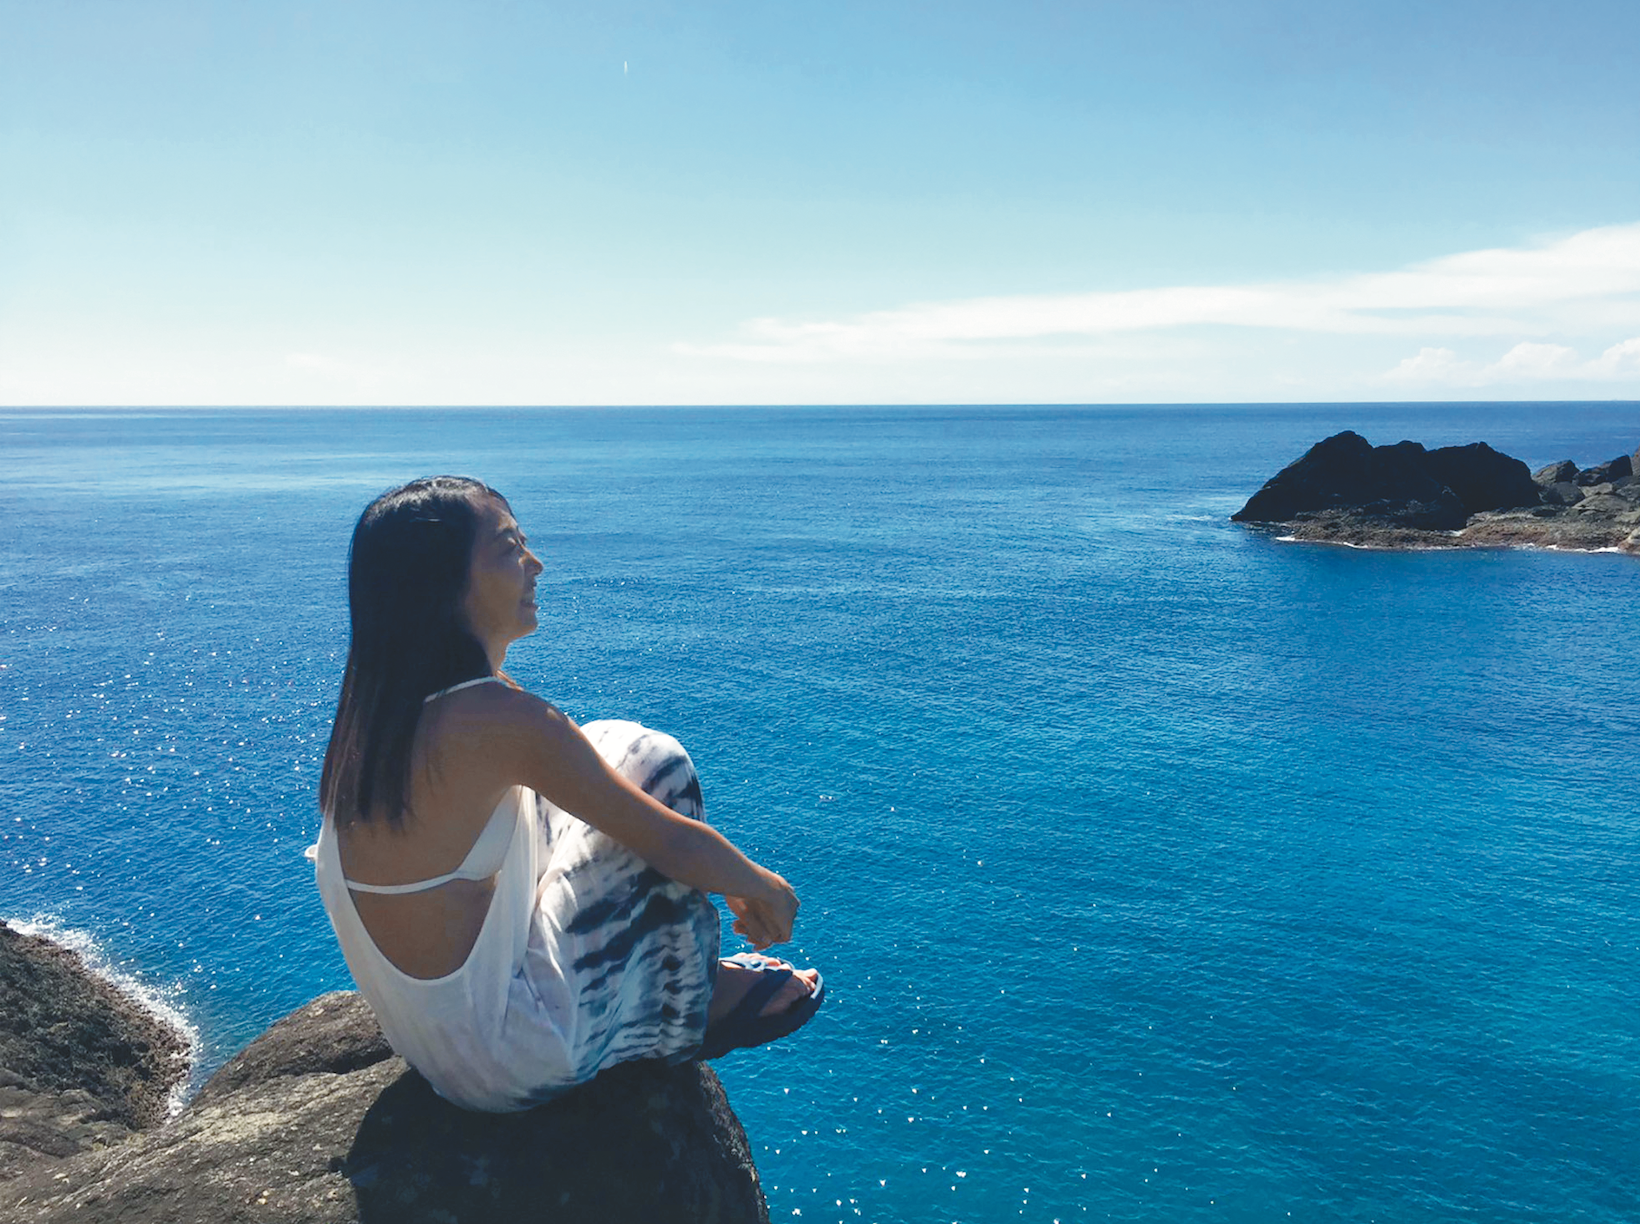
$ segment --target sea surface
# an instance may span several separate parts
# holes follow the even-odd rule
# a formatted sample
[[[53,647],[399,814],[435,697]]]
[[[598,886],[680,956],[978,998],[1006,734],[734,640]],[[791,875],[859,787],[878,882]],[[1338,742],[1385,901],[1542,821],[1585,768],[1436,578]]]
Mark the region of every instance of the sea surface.
[[[578,718],[631,717],[678,734],[700,765],[713,823],[792,881],[805,902],[789,955],[824,970],[829,1004],[801,1036],[718,1064],[753,1144],[775,1221],[1574,1221],[1634,1224],[1640,1197],[1640,559],[1543,551],[1383,552],[1287,543],[1227,519],[1263,481],[1321,437],[1352,427],[1374,442],[1489,443],[1530,463],[1603,461],[1640,445],[1640,404],[1549,404],[456,411],[0,411],[0,912],[81,939],[170,1002],[199,1034],[197,1082],[284,1012],[349,981],[301,854],[319,827],[314,794],[346,645],[344,561],[351,524],[371,496],[419,474],[471,473],[505,492],[543,559],[541,631],[513,648],[511,674]]]

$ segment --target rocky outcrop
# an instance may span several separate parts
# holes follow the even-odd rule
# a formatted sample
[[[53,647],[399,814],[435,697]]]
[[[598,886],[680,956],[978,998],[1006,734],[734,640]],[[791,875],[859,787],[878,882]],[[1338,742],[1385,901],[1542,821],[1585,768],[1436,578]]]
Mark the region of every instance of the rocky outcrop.
[[[1540,505],[1540,490],[1525,463],[1495,450],[1482,441],[1466,445],[1442,447],[1426,452],[1426,467],[1432,477],[1453,491],[1469,515]]]
[[[1374,447],[1358,434],[1347,431],[1321,441],[1265,484],[1233,518],[1237,521],[1287,522],[1318,513],[1367,514],[1389,525],[1427,530],[1444,530],[1461,526],[1469,515],[1456,493],[1434,478],[1426,468],[1427,452],[1418,443],[1404,442],[1396,446]]]
[[[277,1023],[211,1079],[176,1118],[101,1148],[86,1148],[0,1183],[0,1220],[48,1224],[301,1222],[305,1224],[497,1222],[767,1222],[767,1212],[747,1140],[712,1070],[704,1064],[623,1064],[548,1105],[517,1115],[472,1114],[446,1103],[389,1049],[367,1005],[353,992],[324,995]]]
[[[26,935],[0,923],[0,1188],[32,1169],[84,1152],[109,1147],[165,1119],[170,1093],[187,1074],[187,1044],[178,1032],[106,981],[86,971],[76,954],[46,939]]]
[[[1414,441],[1376,447],[1348,430],[1321,441],[1265,484],[1232,519],[1236,521],[1277,526],[1292,538],[1379,547],[1460,547],[1537,546],[1584,550],[1620,548],[1640,555],[1640,482],[1634,478],[1640,452],[1585,469],[1568,459],[1530,473],[1525,464],[1481,443],[1428,450]]]
[[[1631,456],[1620,456],[1603,464],[1578,471],[1574,477],[1575,483],[1581,486],[1592,486],[1619,480],[1634,475],[1634,464]]]

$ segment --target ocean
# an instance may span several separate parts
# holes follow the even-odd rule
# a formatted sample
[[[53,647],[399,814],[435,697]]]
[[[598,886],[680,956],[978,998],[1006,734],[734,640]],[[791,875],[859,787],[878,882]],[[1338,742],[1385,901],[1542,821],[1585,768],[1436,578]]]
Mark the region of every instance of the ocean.
[[[712,822],[795,885],[804,902],[790,956],[825,972],[829,1003],[801,1036],[717,1064],[756,1154],[774,1220],[906,1222],[1580,1221],[1630,1224],[1640,1216],[1640,561],[1630,556],[1518,550],[1389,553],[1285,542],[1227,519],[1262,482],[1320,438],[1351,427],[1373,442],[1488,443],[1529,463],[1603,461],[1640,445],[1640,404],[708,409],[0,411],[0,762],[0,914],[83,940],[178,1011],[198,1035],[197,1083],[281,1014],[349,981],[301,855],[319,826],[314,793],[346,647],[345,553],[352,522],[371,496],[419,474],[469,473],[504,491],[543,560],[541,631],[513,648],[508,671],[577,718],[631,717],[677,734],[698,762]]]

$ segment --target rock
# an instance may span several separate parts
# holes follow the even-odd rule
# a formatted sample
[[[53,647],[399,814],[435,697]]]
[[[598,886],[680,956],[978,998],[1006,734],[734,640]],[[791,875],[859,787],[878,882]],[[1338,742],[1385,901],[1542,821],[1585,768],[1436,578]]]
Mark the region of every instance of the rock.
[[[1544,503],[1550,505],[1574,505],[1585,496],[1583,488],[1570,481],[1557,481],[1553,483],[1541,486],[1541,496]]]
[[[1484,442],[1476,442],[1463,446],[1447,446],[1427,452],[1425,466],[1430,475],[1455,493],[1469,514],[1537,505],[1540,501],[1539,488],[1525,463],[1495,450]]]
[[[1458,495],[1428,472],[1428,452],[1415,441],[1375,448],[1357,433],[1346,431],[1321,441],[1265,484],[1232,519],[1245,522],[1292,522],[1307,514],[1335,514],[1347,512],[1387,525],[1429,530],[1454,530],[1462,527],[1468,515]]]
[[[46,939],[22,934],[0,923],[0,1185],[34,1167],[125,1140],[132,1132],[154,1125],[165,1118],[171,1091],[186,1077],[188,1047],[182,1035],[85,966],[76,954]]]
[[[521,1114],[472,1114],[447,1103],[387,1048],[366,1004],[354,993],[325,995],[279,1022],[219,1072],[177,1118],[114,1149],[78,1154],[0,1188],[0,1220],[97,1224],[102,1221],[219,1224],[255,1221],[477,1224],[488,1222],[759,1221],[769,1219],[748,1143],[714,1073],[704,1063],[619,1065],[555,1102]]]
[[[1577,472],[1573,480],[1579,485],[1590,486],[1608,483],[1618,478],[1632,476],[1634,472],[1633,462],[1629,456],[1623,455],[1599,465]]]
[[[1574,482],[1579,469],[1574,461],[1569,459],[1547,465],[1533,474],[1534,481],[1541,485],[1552,485],[1564,482]]]
[[[1581,501],[1572,509],[1580,515],[1605,516],[1620,515],[1632,508],[1631,503],[1620,496],[1608,485],[1597,486]]]
[[[90,1149],[110,1146],[128,1138],[132,1129],[103,1116],[95,1098],[81,1089],[55,1094],[9,1084],[0,1088],[0,1186],[30,1169]]]
[[[1634,476],[1634,460],[1625,455],[1595,468],[1579,470],[1571,459],[1548,465],[1531,474],[1524,464],[1481,443],[1428,450],[1411,441],[1375,448],[1359,435],[1347,431],[1323,440],[1267,482],[1232,518],[1236,521],[1280,525],[1291,538],[1383,548],[1524,546],[1532,545],[1585,550],[1618,548],[1640,553],[1640,481]]]
[[[276,1022],[255,1041],[216,1072],[190,1102],[190,1109],[203,1108],[250,1085],[317,1073],[343,1074],[370,1067],[395,1057],[369,1006],[354,992],[334,992],[321,997]]]
[[[1548,517],[1537,517],[1526,511],[1510,511],[1477,516],[1465,530],[1450,542],[1453,547],[1528,547],[1551,548],[1569,551],[1592,551],[1616,548],[1640,553],[1640,539],[1625,543],[1634,529],[1599,515],[1578,515],[1552,508]]]

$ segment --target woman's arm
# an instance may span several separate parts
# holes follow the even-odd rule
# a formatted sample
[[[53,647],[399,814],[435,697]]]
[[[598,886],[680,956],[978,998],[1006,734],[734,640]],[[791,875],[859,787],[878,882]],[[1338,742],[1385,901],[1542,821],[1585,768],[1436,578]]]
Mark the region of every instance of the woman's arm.
[[[547,703],[524,692],[485,685],[495,719],[482,739],[482,752],[493,754],[500,776],[520,783],[624,845],[666,876],[704,892],[724,894],[737,919],[732,927],[759,948],[789,940],[799,900],[785,879],[751,861],[710,825],[676,814],[613,771],[572,720]]]

